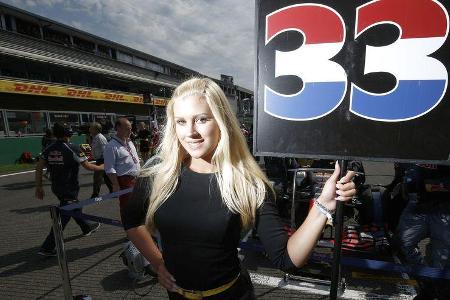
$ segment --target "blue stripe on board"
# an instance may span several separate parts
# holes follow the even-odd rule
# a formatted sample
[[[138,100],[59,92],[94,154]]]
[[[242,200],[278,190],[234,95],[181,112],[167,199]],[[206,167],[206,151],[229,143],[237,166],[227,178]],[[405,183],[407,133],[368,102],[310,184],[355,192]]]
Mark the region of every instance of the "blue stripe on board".
[[[265,94],[265,111],[280,118],[285,119],[303,120],[314,119],[331,112],[339,103],[342,99],[346,90],[346,82],[322,82],[320,83],[305,83],[304,88],[300,94],[294,96],[284,95],[278,95],[266,87]]]
[[[352,87],[352,101],[351,110],[358,114],[371,119],[392,120],[410,119],[421,115],[430,109],[439,101],[443,94],[446,87],[446,80],[400,80],[396,90],[386,95],[375,95],[369,94]]]

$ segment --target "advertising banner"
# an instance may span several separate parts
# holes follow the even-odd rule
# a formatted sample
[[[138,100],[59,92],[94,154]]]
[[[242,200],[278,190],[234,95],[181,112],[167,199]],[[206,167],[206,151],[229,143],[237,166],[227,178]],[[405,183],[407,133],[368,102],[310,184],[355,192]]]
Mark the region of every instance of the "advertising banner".
[[[0,79],[0,92],[47,96],[83,99],[130,103],[143,104],[143,96],[138,94],[129,94],[89,89],[84,89],[77,87],[60,86],[29,82],[24,82],[12,80]]]
[[[450,95],[448,89],[448,68],[450,64],[450,47],[448,37],[450,4],[446,1],[426,0],[328,1],[283,1],[257,0],[256,5],[256,23],[257,27],[255,139],[254,146],[256,154],[277,156],[337,158],[449,163],[450,147]]]
[[[158,106],[167,106],[167,105],[169,101],[169,99],[161,98],[155,98],[153,97],[151,101],[151,104]]]

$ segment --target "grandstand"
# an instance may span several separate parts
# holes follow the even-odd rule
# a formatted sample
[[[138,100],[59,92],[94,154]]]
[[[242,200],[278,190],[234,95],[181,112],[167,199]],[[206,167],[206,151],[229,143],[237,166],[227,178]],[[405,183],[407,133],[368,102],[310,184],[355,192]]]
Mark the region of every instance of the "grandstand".
[[[128,47],[0,2],[0,164],[13,163],[23,151],[30,151],[35,155],[41,151],[40,140],[46,128],[51,127],[55,121],[66,122],[81,134],[73,139],[80,143],[85,141],[83,128],[90,122],[98,120],[109,127],[119,115],[133,115],[138,120],[149,123],[155,119],[161,122],[164,118],[164,108],[174,88],[182,81],[193,76],[205,76],[198,72]],[[252,112],[252,91],[235,85],[231,76],[221,75],[221,79],[214,79],[224,90],[239,118],[247,118]]]

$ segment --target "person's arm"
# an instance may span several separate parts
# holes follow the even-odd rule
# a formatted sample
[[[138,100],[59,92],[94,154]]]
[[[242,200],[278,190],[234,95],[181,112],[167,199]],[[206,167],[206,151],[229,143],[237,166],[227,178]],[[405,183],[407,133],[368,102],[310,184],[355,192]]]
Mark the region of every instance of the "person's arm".
[[[147,229],[144,225],[142,225],[137,227],[131,228],[126,231],[129,239],[150,263],[153,269],[158,275],[158,280],[161,285],[165,288],[171,291],[175,292],[178,288],[175,283],[175,279],[168,271],[165,266],[163,258],[161,253]]]
[[[296,267],[300,267],[304,265],[309,257],[310,254],[317,242],[320,237],[327,220],[326,216],[316,209],[315,204],[308,214],[306,218],[302,224],[291,237],[288,241],[287,246],[287,251],[290,258],[293,263]]]
[[[134,227],[127,230],[126,231],[127,236],[129,239],[143,255],[143,256],[147,258],[151,265],[156,272],[160,266],[164,263],[162,255],[160,251],[156,245],[151,235],[145,226],[146,225],[139,225],[141,226]]]
[[[104,166],[103,164],[99,165],[98,166],[85,160],[86,161],[80,162],[81,166],[87,170],[92,171],[100,171],[104,170]]]
[[[35,192],[35,197],[42,200],[43,199],[45,195],[42,185],[42,179],[43,169],[46,163],[46,162],[43,158],[39,158],[39,159],[36,165],[35,178],[35,185],[36,183]]]
[[[292,262],[298,267],[303,265],[307,260],[310,254],[320,237],[327,220],[327,218],[318,208],[315,204],[301,226],[291,237],[288,242],[287,249]],[[320,204],[324,206],[330,211],[335,212],[337,201],[346,201],[351,200],[356,193],[355,184],[351,181],[355,173],[352,171],[347,172],[345,176],[338,181],[340,173],[340,167],[336,162],[334,172],[325,184],[321,194],[317,200]]]
[[[119,185],[116,173],[107,173],[107,175],[111,182],[112,186],[113,193],[114,192],[116,192],[120,190],[120,185]]]
[[[165,266],[162,255],[155,243],[150,233],[145,226],[145,221],[149,203],[149,199],[153,183],[150,177],[139,177],[137,180],[129,200],[123,209],[122,220],[123,225],[129,239],[150,263],[153,269],[158,275],[159,283],[167,289],[172,291],[176,290],[175,280],[172,275],[168,272]]]
[[[92,171],[100,171],[104,169],[102,164],[98,166],[96,165],[88,162],[88,160],[84,152],[80,151],[79,147],[72,144],[67,145],[71,150],[73,154],[73,159],[77,162],[84,168],[87,170]]]
[[[327,221],[327,217],[314,205],[304,222],[300,227],[289,239],[283,228],[284,225],[280,219],[274,202],[267,201],[260,210],[259,218],[257,225],[258,233],[264,246],[272,261],[277,267],[283,270],[289,270],[295,267],[301,267],[307,260],[310,254],[317,242]],[[356,192],[355,185],[351,180],[354,176],[354,172],[348,172],[347,175],[337,182],[341,168],[337,164],[333,174],[327,181],[322,192],[317,201],[331,211],[335,211],[336,201],[347,201],[351,199]]]
[[[110,180],[111,181],[112,187],[113,192],[116,192],[120,190],[120,188],[117,177],[116,171],[114,166],[115,164],[115,152],[111,144],[108,143],[105,147],[103,152],[104,164],[104,169],[106,174]]]

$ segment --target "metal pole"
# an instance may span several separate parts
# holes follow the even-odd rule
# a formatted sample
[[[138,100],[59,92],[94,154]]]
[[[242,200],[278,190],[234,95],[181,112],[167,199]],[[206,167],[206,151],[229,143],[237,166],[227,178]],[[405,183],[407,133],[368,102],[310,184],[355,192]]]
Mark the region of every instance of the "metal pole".
[[[344,206],[343,202],[339,201],[337,203],[335,221],[335,243],[333,257],[332,273],[331,277],[330,300],[337,300],[338,292],[343,293],[343,286],[341,286],[340,269],[341,250],[342,244],[343,218],[344,214],[343,215]],[[340,170],[340,178],[346,175],[347,169],[347,161],[343,160],[339,160]]]
[[[56,206],[52,206],[50,209],[50,214],[51,214],[53,230],[55,241],[57,253],[58,261],[60,267],[62,279],[62,284],[64,292],[65,300],[73,300],[72,290],[70,282],[70,278],[69,273],[66,256],[64,248],[63,234],[62,229],[60,214],[60,209]]]
[[[291,229],[293,230],[297,229],[295,227],[295,202],[296,188],[297,170],[294,170],[293,183],[293,188],[291,206]]]

